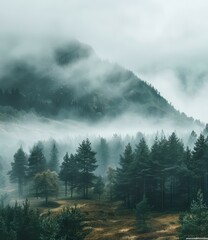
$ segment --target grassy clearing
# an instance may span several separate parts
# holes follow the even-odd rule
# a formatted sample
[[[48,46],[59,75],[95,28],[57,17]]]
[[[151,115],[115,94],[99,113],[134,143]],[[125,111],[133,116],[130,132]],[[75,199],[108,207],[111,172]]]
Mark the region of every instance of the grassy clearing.
[[[86,216],[86,224],[91,230],[90,234],[86,238],[86,240],[132,240],[138,239],[139,240],[173,240],[177,239],[178,219],[178,214],[170,214],[152,213],[151,217],[148,222],[151,229],[150,232],[143,234],[138,234],[136,230],[136,223],[134,214],[134,210],[123,209],[120,202],[114,202],[114,203],[102,201],[84,200],[74,200],[62,199],[60,200],[55,200],[49,203],[49,207],[54,214],[58,212],[65,206],[73,206],[76,204]],[[44,205],[44,201],[33,199],[31,201],[31,205],[38,208],[42,211],[47,211],[48,208]]]

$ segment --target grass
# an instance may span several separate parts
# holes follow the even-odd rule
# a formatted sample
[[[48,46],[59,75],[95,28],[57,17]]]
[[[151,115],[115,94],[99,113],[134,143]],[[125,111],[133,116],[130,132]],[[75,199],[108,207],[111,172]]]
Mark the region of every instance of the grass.
[[[50,202],[48,208],[44,205],[44,202],[39,200],[33,199],[31,201],[31,205],[38,208],[42,211],[47,211],[49,207],[53,213],[57,213],[65,206],[73,206],[76,204],[85,215],[86,217],[86,223],[88,227],[91,231],[89,235],[84,239],[89,240],[134,240],[136,239],[141,240],[168,240],[173,240],[177,239],[178,219],[178,214],[169,213],[152,213],[151,217],[148,222],[150,230],[148,233],[138,234],[136,227],[136,223],[135,219],[134,210],[128,210],[122,208],[121,202],[114,202],[87,200],[77,200],[61,199]]]

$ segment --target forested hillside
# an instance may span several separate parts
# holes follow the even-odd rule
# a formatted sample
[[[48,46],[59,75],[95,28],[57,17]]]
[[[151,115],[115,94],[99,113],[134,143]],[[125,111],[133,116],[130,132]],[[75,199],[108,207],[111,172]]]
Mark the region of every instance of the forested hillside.
[[[93,121],[98,121],[106,119],[113,119],[127,114],[150,119],[168,121],[181,126],[188,126],[194,123],[194,120],[179,112],[162,97],[157,90],[140,79],[133,73],[115,64],[100,60],[90,47],[74,41],[62,46],[51,47],[49,50],[38,55],[28,55],[20,57],[17,60],[12,58],[8,60],[4,67],[0,77],[0,105],[1,119],[8,119],[9,116],[18,116],[18,111],[30,112],[31,111],[35,112],[42,116],[53,118],[69,118]]]

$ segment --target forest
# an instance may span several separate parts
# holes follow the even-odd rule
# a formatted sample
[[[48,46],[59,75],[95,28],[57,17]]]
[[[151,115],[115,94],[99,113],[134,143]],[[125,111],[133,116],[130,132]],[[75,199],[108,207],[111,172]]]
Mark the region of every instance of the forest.
[[[149,230],[146,221],[150,212],[183,212],[195,208],[195,214],[197,207],[206,209],[208,198],[208,124],[199,137],[193,130],[188,140],[189,146],[185,145],[175,132],[167,136],[163,135],[156,135],[151,145],[142,133],[135,139],[124,139],[131,141],[123,146],[120,138],[116,136],[113,142],[102,137],[92,144],[88,138],[81,142],[75,152],[66,152],[61,160],[59,146],[54,139],[49,145],[39,142],[32,147],[28,155],[21,146],[15,153],[9,170],[5,176],[2,163],[0,168],[1,188],[1,201],[0,220],[2,224],[0,231],[5,240],[40,239],[84,239],[90,231],[89,226],[85,227],[84,221],[85,217],[76,206],[81,200],[110,202],[114,203],[121,202],[121,208],[135,211],[135,219],[138,232],[145,232]],[[41,203],[46,209],[50,209],[54,200],[63,198],[75,201],[75,206],[66,206],[58,215],[53,215],[50,211],[42,215],[30,206],[30,199],[45,200]],[[192,222],[183,222],[189,215],[181,215],[180,239],[185,239],[187,228]],[[66,229],[62,231],[60,221],[68,221]],[[9,178],[11,191],[8,193],[7,175]],[[46,226],[54,229],[49,232],[45,232]],[[48,154],[43,153],[46,147],[50,150]],[[208,218],[208,214],[205,210],[203,214]],[[14,199],[20,199],[14,204]],[[32,234],[31,227],[36,235]],[[21,235],[24,230],[24,237]]]

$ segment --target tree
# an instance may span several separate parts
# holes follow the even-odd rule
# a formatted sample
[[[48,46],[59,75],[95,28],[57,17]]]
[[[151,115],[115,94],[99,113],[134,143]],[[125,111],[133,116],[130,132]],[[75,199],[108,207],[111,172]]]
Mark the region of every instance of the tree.
[[[131,171],[130,172],[131,168],[134,158],[134,155],[130,143],[128,143],[124,151],[123,155],[120,156],[120,160],[119,164],[120,166],[116,171],[116,183],[115,187],[116,189],[116,193],[117,197],[123,200],[128,208],[130,208],[131,202],[131,197],[132,183],[131,178],[132,180]]]
[[[97,179],[97,180],[94,186],[94,193],[98,195],[100,201],[100,198],[104,191],[105,185],[101,176],[100,175]]]
[[[3,170],[4,170],[3,167],[2,163],[1,162],[2,159],[0,155],[0,187],[4,187],[5,185],[5,178]]]
[[[142,201],[137,204],[136,207],[136,216],[138,232],[143,233],[149,230],[147,224],[147,219],[149,218],[150,210],[151,209],[149,205],[145,196],[144,194]]]
[[[194,147],[192,154],[191,170],[193,171],[194,175],[195,183],[196,181],[195,188],[198,189],[202,189],[204,195],[207,202],[208,196],[208,140],[201,134],[197,140]]]
[[[32,178],[38,173],[40,173],[46,170],[46,160],[42,150],[42,147],[37,144],[32,149],[30,153],[30,155],[28,159],[28,175],[31,179]]]
[[[11,163],[12,169],[12,170],[8,172],[8,173],[10,177],[10,181],[13,182],[17,182],[18,184],[18,191],[20,198],[23,194],[23,186],[26,178],[27,164],[27,158],[25,153],[22,148],[21,146],[14,155],[14,162]]]
[[[72,154],[71,154],[69,158],[68,153],[66,153],[66,154],[64,157],[64,161],[62,162],[61,169],[59,174],[59,178],[63,181],[64,181],[65,187],[65,196],[67,196],[67,190],[69,184],[71,195],[71,199],[73,196],[73,190],[77,187],[79,175],[78,168],[77,157]]]
[[[87,140],[82,141],[77,150],[77,152],[76,156],[79,168],[79,187],[83,190],[83,194],[84,198],[88,198],[88,196],[89,188],[93,186],[93,181],[95,178],[94,172],[97,167],[96,163],[97,161],[95,155],[97,154],[91,148],[91,144],[88,138]]]
[[[116,179],[116,170],[110,167],[109,166],[107,173],[107,187],[109,191],[109,198],[111,202],[113,199],[113,192],[115,187]]]
[[[132,182],[134,185],[134,194],[135,202],[143,198],[142,197],[142,196],[147,194],[148,188],[148,181],[151,174],[150,155],[150,151],[148,146],[144,138],[142,138],[137,146],[134,152],[134,158],[133,162],[131,166],[131,170]]]
[[[36,193],[40,196],[44,196],[45,198],[45,202],[47,206],[48,203],[48,197],[53,195],[57,196],[58,192],[58,181],[57,174],[54,172],[50,172],[52,171],[49,170],[39,173],[36,174],[34,179],[34,183],[36,191]]]
[[[50,158],[48,165],[48,168],[52,171],[58,172],[59,168],[59,162],[58,155],[59,153],[56,145],[54,141],[51,151]]]
[[[185,240],[189,237],[204,237],[208,235],[208,210],[207,206],[204,202],[203,197],[203,193],[199,190],[197,194],[197,199],[192,202],[190,209],[190,211],[180,216],[180,222],[181,226],[179,235],[181,240]]]
[[[106,173],[107,168],[109,159],[109,147],[107,142],[105,138],[101,138],[99,144],[97,148],[97,154],[98,164],[99,162],[98,167],[99,171],[100,170],[99,172],[103,174],[101,175],[105,175]]]

